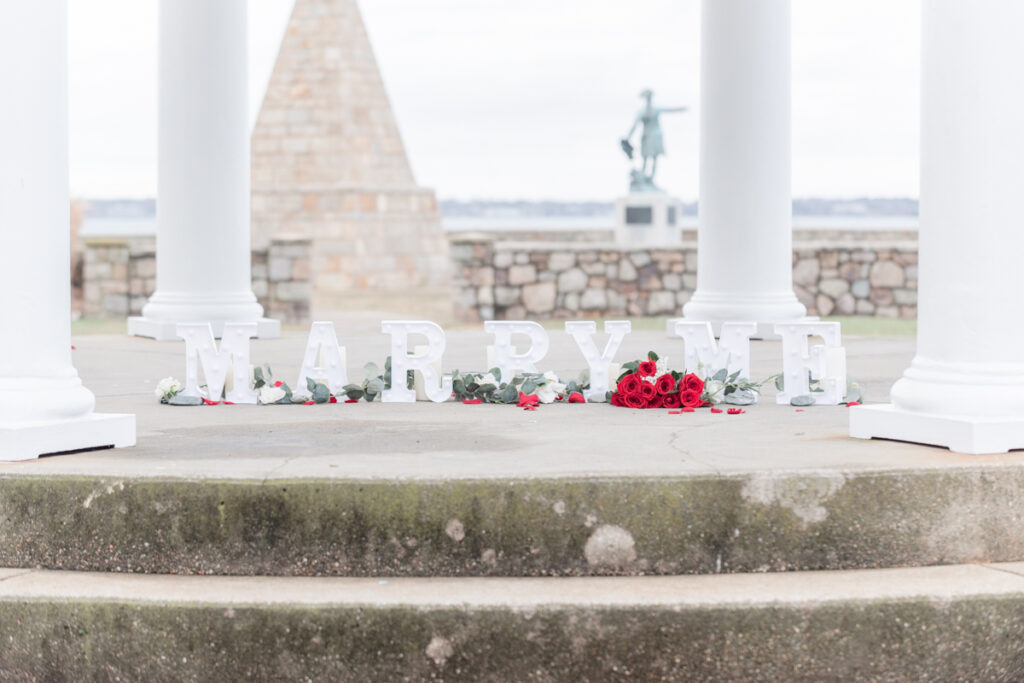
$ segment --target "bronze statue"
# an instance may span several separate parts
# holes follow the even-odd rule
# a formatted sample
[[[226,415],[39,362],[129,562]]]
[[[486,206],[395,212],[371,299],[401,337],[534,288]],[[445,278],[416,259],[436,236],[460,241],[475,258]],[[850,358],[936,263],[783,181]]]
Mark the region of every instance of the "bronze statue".
[[[634,156],[634,147],[630,141],[637,128],[641,126],[640,150],[642,162],[639,168],[631,170],[630,192],[658,192],[663,191],[654,184],[658,156],[665,154],[665,152],[659,118],[661,114],[686,111],[688,107],[662,108],[654,107],[652,103],[653,92],[648,88],[639,94],[647,103],[638,113],[630,131],[621,141],[621,147],[631,161]]]

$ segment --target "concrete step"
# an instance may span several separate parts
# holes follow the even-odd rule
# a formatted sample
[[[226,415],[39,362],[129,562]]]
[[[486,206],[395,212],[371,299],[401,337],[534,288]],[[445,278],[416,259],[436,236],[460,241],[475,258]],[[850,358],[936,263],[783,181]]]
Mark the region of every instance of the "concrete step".
[[[417,680],[528,681],[693,680],[1020,680],[1024,675],[1020,644],[1024,635],[1024,563],[853,571],[670,577],[506,578],[357,578],[152,576],[0,569],[0,670],[6,680]]]
[[[1024,559],[1024,465],[1006,464],[898,469],[759,471],[679,476],[508,476],[382,480],[378,478],[226,479],[68,474],[0,474],[0,566],[97,571],[192,574],[386,576],[545,576],[670,574],[872,568]]]

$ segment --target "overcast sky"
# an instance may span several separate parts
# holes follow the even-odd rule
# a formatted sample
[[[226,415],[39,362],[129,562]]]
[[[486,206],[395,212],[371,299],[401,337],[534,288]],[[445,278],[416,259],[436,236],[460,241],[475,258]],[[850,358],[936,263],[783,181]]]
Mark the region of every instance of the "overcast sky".
[[[699,0],[361,0],[361,8],[418,182],[446,198],[609,200],[626,191],[628,167],[617,142],[629,129],[643,88],[653,88],[660,105],[691,106],[690,112],[662,117],[668,156],[659,163],[658,183],[686,200],[696,199],[699,95]],[[917,164],[920,0],[793,0],[793,190],[798,197],[917,196]],[[149,197],[156,192],[156,0],[70,0],[71,114],[71,178],[73,194],[83,197]],[[250,0],[251,107],[253,121],[268,80],[293,0]]]

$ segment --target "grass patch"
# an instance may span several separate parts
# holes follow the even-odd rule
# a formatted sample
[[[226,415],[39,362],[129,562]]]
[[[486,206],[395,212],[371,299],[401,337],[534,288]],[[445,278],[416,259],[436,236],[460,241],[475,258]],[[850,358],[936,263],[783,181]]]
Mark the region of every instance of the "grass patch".
[[[104,319],[80,318],[71,322],[71,335],[119,334],[127,334],[127,323],[125,319]]]

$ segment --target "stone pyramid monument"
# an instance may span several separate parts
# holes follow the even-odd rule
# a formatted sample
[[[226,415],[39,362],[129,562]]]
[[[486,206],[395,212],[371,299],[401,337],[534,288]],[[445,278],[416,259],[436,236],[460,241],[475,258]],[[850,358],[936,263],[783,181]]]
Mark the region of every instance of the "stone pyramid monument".
[[[451,267],[447,243],[433,191],[417,187],[356,0],[296,0],[252,138],[252,211],[254,248],[264,247],[273,235],[301,235],[312,239],[313,308],[335,306],[347,295],[362,292],[379,293],[433,290],[450,299]]]

